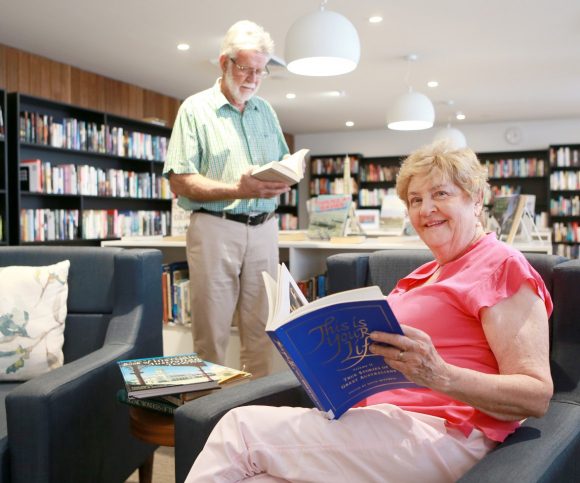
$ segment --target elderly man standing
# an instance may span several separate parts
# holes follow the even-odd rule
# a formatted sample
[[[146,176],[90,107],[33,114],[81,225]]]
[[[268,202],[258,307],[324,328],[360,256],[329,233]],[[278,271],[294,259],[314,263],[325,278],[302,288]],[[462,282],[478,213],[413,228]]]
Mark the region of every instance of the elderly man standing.
[[[240,365],[258,377],[268,374],[271,367],[271,344],[264,330],[268,309],[261,273],[265,270],[275,277],[278,263],[278,228],[274,213],[277,202],[276,197],[290,189],[285,183],[259,181],[250,175],[253,168],[284,157],[289,152],[276,114],[268,102],[255,95],[268,72],[267,64],[273,52],[274,44],[269,34],[253,22],[243,20],[234,24],[224,36],[219,61],[222,75],[212,87],[187,98],[180,107],[169,144],[164,172],[183,209],[192,210],[186,241],[190,277],[192,324],[194,349],[202,358],[220,364],[224,363],[232,321],[236,320],[239,329],[241,346]]]

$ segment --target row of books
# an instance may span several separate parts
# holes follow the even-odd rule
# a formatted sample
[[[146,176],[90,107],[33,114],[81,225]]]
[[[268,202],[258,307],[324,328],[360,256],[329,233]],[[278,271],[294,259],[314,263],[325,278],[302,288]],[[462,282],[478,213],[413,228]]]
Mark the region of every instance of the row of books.
[[[298,202],[298,191],[295,187],[289,191],[281,194],[279,197],[279,203],[280,205],[291,206],[297,206]]]
[[[186,261],[179,261],[170,263],[163,264],[162,271],[162,290],[163,312],[163,323],[173,323],[181,325],[191,324],[190,292],[189,269]]]
[[[575,259],[580,258],[580,244],[569,245],[556,243],[553,247],[554,249],[553,253],[556,255],[563,256],[569,259]]]
[[[164,161],[166,153],[168,140],[166,136],[158,136],[136,131],[130,131],[120,127],[106,125],[74,118],[64,118],[60,120],[55,120],[52,115],[23,111],[20,115],[19,137],[22,142],[45,145],[60,148],[105,153],[123,157],[129,157],[139,159]]]
[[[544,159],[538,158],[507,158],[509,159],[491,160],[486,160],[484,164],[488,172],[488,177],[493,178],[522,177],[543,177],[546,173],[546,164]]]
[[[362,182],[388,182],[395,181],[400,168],[399,166],[388,166],[371,163],[367,164],[361,165],[359,176],[359,180]]]
[[[20,238],[22,242],[38,242],[62,240],[76,240],[79,236],[79,210],[59,209],[22,209],[20,213]]]
[[[577,194],[576,196],[569,198],[562,196],[555,198],[550,199],[550,214],[553,216],[580,216],[580,198]]]
[[[580,158],[579,149],[567,147],[560,147],[558,148],[549,148],[549,154],[550,166],[555,167],[580,167]]]
[[[117,361],[124,383],[125,388],[118,392],[117,397],[120,402],[133,406],[169,414],[173,414],[178,407],[189,401],[214,392],[223,388],[230,387],[250,379],[252,375],[245,371],[224,366],[203,360],[195,353],[127,360]]]
[[[280,230],[298,230],[298,217],[292,214],[288,213],[279,213],[277,215],[278,221],[278,225]]]
[[[360,207],[371,206],[380,206],[384,197],[392,192],[388,189],[383,188],[379,188],[371,189],[364,188],[359,191],[358,197],[358,204]]]
[[[21,160],[20,167],[20,189],[26,191],[53,194],[62,194],[96,196],[167,199],[171,199],[172,194],[170,189],[168,180],[153,173],[128,171],[117,169],[104,169],[88,165],[62,164],[54,165],[50,162],[37,159]]]
[[[326,274],[320,274],[307,279],[296,281],[297,285],[308,301],[312,301],[327,296],[327,279]]]
[[[342,175],[344,172],[345,160],[346,156],[338,156],[340,157],[311,158],[311,174],[318,175]],[[358,158],[350,156],[348,161],[350,165],[350,170],[351,174],[357,174],[359,170],[359,163]]]
[[[165,236],[169,234],[171,217],[170,211],[142,210],[135,211],[111,209],[113,210],[83,210],[82,217],[82,231],[81,235],[83,239],[93,239],[116,238],[135,236]]]
[[[79,225],[80,211],[75,209],[21,209],[20,214],[20,237],[22,242],[38,242],[62,240],[116,238],[127,236],[138,236],[167,235],[169,228],[170,212],[150,211],[84,210],[82,214],[82,228],[79,236]]]
[[[553,225],[553,239],[554,243],[572,242],[576,243],[580,243],[580,227],[578,222],[574,221],[574,222],[567,223],[555,222]]]
[[[550,190],[580,190],[580,171],[557,171],[550,174]]]
[[[346,190],[345,191],[344,180],[341,178],[332,179],[324,178],[316,178],[310,181],[310,195],[331,194],[345,194]],[[358,187],[356,181],[351,177],[351,184],[350,193],[358,193]]]

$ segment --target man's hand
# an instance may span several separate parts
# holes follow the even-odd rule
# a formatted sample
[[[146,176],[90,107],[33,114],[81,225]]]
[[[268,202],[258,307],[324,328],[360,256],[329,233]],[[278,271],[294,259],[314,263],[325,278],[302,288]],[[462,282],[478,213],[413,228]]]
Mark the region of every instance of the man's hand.
[[[286,192],[290,191],[290,187],[284,183],[280,182],[262,181],[250,175],[254,168],[250,168],[240,179],[237,184],[238,198],[244,199],[255,198],[269,198],[274,197]]]

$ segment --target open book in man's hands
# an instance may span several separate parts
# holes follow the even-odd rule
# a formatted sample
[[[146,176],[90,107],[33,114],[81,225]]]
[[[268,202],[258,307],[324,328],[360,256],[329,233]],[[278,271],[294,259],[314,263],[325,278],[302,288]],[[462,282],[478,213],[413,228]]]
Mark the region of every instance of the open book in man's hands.
[[[370,332],[377,331],[402,334],[402,330],[379,287],[368,287],[337,293],[308,303],[285,266],[280,264],[278,271],[278,283],[267,273],[263,272],[269,304],[269,313],[266,331],[319,410],[324,411],[329,419],[338,418],[347,410],[370,395],[390,389],[418,387],[385,363],[383,358],[369,352]]]
[[[280,161],[274,161],[258,167],[252,172],[252,176],[263,181],[273,181],[286,183],[290,186],[299,182],[304,177],[304,158],[310,149],[301,149],[290,156],[285,158]]]

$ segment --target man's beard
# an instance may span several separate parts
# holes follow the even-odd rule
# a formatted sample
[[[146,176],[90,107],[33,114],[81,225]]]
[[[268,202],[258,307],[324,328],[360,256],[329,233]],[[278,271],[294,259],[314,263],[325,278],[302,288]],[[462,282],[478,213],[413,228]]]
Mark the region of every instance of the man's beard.
[[[243,104],[253,97],[257,93],[259,88],[259,84],[256,84],[256,86],[252,92],[245,93],[241,91],[240,87],[234,82],[231,72],[227,72],[223,77],[223,81],[224,81],[231,96],[232,96],[236,103]]]

